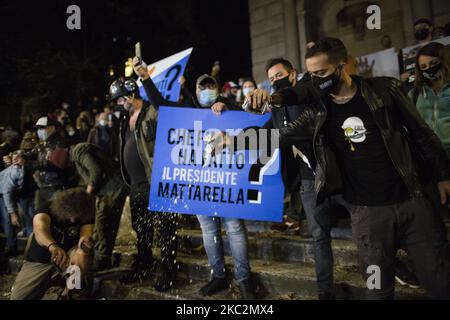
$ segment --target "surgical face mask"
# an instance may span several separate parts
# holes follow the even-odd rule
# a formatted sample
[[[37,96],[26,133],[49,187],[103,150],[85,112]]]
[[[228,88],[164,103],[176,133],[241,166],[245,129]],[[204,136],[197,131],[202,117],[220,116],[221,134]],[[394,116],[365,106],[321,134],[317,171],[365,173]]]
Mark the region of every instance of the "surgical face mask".
[[[105,127],[107,125],[107,121],[103,119],[101,120],[99,120],[99,125],[103,127]]]
[[[424,70],[421,70],[422,74],[422,77],[424,81],[428,82],[436,80],[439,77],[441,68],[442,66],[441,62],[440,62],[434,66]]]
[[[337,75],[337,70],[342,68],[342,66],[339,66],[333,73],[325,77],[322,77],[312,76],[312,82],[315,88],[319,91],[324,93],[329,94],[336,88],[340,80],[341,74]]]
[[[424,40],[428,37],[430,33],[430,29],[428,28],[422,28],[418,30],[414,33],[416,39],[420,41],[423,40]]]
[[[38,138],[42,141],[46,141],[48,138],[48,133],[46,129],[38,129],[37,132]]]
[[[210,107],[216,100],[218,96],[218,94],[216,90],[210,89],[205,89],[201,91],[200,92],[198,98],[199,102],[202,107]]]
[[[248,94],[249,94],[254,92],[254,88],[247,87],[249,88],[243,88],[242,92],[245,98]]]
[[[69,130],[68,133],[68,135],[72,137],[73,136],[75,135],[75,131],[73,130]]]

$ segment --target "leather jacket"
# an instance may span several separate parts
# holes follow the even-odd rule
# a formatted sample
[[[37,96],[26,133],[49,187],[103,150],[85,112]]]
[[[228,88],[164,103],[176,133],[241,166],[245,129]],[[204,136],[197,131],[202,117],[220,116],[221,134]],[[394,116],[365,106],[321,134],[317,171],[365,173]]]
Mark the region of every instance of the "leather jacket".
[[[386,149],[395,167],[408,189],[412,197],[419,197],[423,195],[423,185],[431,180],[442,181],[450,179],[450,174],[446,153],[439,139],[418,113],[415,107],[402,88],[400,81],[393,78],[379,77],[368,79],[357,77],[352,77],[361,91],[363,98],[369,107],[376,124],[380,130]],[[315,192],[317,202],[321,203],[326,196],[340,192],[342,188],[342,178],[336,157],[332,151],[326,138],[323,128],[327,118],[327,107],[331,101],[323,97],[309,104],[301,116],[284,128],[280,129],[281,138],[286,142],[296,144],[307,141],[312,139],[314,156],[316,161]],[[286,89],[289,93],[282,92],[283,104],[291,104],[284,97],[293,97],[293,90]]]

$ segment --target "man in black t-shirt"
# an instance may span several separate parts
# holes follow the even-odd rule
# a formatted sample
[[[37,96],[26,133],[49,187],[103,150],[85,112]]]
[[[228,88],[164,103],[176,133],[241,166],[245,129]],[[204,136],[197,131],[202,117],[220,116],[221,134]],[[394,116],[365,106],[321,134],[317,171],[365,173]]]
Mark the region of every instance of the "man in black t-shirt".
[[[44,203],[37,210],[33,222],[33,233],[30,237],[25,256],[25,260],[12,288],[11,300],[28,300],[41,299],[49,287],[50,279],[59,273],[65,275],[70,265],[78,266],[81,272],[79,281],[81,285],[81,290],[85,289],[82,279],[90,269],[92,262],[93,233],[95,213],[95,198],[86,193],[84,189],[74,188],[55,193],[50,202]],[[69,291],[66,287],[62,295],[68,297]]]
[[[411,259],[420,284],[434,299],[450,299],[450,268],[449,245],[442,222],[433,211],[422,187],[431,180],[437,181],[442,206],[447,206],[450,198],[450,169],[446,153],[439,139],[423,120],[403,90],[398,80],[385,77],[365,79],[348,75],[343,67],[347,60],[347,51],[341,40],[333,38],[324,38],[306,52],[306,64],[314,86],[321,96],[320,101],[310,105],[300,117],[288,126],[279,130],[284,140],[294,143],[312,140],[316,161],[315,192],[318,203],[326,201],[327,197],[341,190],[351,214],[353,238],[357,245],[361,271],[367,286],[367,298],[372,299],[394,299],[394,280],[395,258],[398,249],[405,249]],[[258,110],[266,101],[275,106],[289,105],[293,102],[288,97],[300,96],[294,92],[297,88],[287,88],[285,92],[277,92],[271,98],[256,91],[250,100],[253,109]]]

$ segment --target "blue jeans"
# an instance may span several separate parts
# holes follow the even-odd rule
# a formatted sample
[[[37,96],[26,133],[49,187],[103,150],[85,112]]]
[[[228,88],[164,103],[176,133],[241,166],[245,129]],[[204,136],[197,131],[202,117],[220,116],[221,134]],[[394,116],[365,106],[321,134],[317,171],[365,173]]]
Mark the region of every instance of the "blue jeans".
[[[3,197],[0,196],[0,203],[1,225],[2,223],[4,233],[6,237],[6,248],[4,249],[10,249],[15,248],[16,244],[16,236],[13,227],[11,223],[11,219],[4,202]]]
[[[327,198],[323,203],[316,205],[315,201],[314,180],[302,180],[300,192],[302,202],[307,219],[309,233],[311,234],[313,240],[313,244],[315,264],[315,268],[318,288],[319,293],[328,292],[333,292],[333,255],[331,245],[331,210],[333,206],[340,205],[346,206],[346,204],[340,195]]]
[[[204,245],[213,274],[214,278],[225,278],[225,264],[223,244],[221,233],[221,220],[224,223],[230,245],[231,252],[235,265],[235,277],[237,281],[242,281],[250,278],[250,268],[247,247],[247,234],[244,222],[243,220],[228,218],[223,218],[198,215],[197,217],[201,225]]]
[[[23,215],[22,218],[24,226],[23,231],[24,229],[25,236],[29,236],[32,233],[33,229],[33,219],[35,211],[34,210],[34,198],[19,197],[19,204],[22,210]]]

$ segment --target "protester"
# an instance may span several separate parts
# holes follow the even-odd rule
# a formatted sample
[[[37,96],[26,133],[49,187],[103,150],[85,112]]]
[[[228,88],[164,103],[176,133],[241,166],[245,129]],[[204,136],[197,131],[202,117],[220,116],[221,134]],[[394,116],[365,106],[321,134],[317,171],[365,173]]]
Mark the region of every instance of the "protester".
[[[94,118],[91,112],[86,110],[85,110],[80,113],[76,120],[76,128],[79,132],[81,139],[84,143],[87,139],[91,129],[94,125]]]
[[[87,143],[93,144],[97,146],[105,152],[114,158],[115,158],[118,143],[117,138],[117,134],[109,124],[109,115],[105,112],[103,112],[98,115],[97,124],[94,128],[92,128],[87,139]]]
[[[58,121],[59,122],[61,127],[65,128],[66,125],[70,124],[71,120],[70,120],[68,112],[64,109],[56,109],[56,110],[54,114],[56,121]]]
[[[422,45],[426,44],[432,40],[433,26],[432,22],[428,19],[422,18],[415,21],[413,27],[414,35],[417,44]],[[414,80],[413,75],[410,73],[414,70],[409,70],[402,73],[400,77],[401,81],[403,82],[406,90],[408,91],[412,89]]]
[[[19,190],[18,197],[19,205],[21,209],[22,217],[22,222],[23,228],[21,232],[19,232],[18,236],[23,236],[28,237],[32,232],[32,223],[34,215],[34,200],[36,191],[38,187],[35,182],[33,176],[33,168],[31,162],[26,160],[24,168],[24,178],[23,187]],[[35,132],[29,131],[24,134],[22,141],[20,145],[20,152],[25,159],[30,154],[32,154],[38,142]]]
[[[33,161],[34,174],[35,180],[39,188],[36,193],[35,207],[38,208],[44,203],[46,203],[55,192],[62,189],[67,186],[71,175],[70,160],[68,147],[67,143],[57,130],[59,123],[47,117],[41,117],[36,123],[37,134],[41,143],[40,145],[31,157]]]
[[[1,193],[0,203],[1,219],[6,239],[5,256],[13,256],[17,254],[17,245],[14,227],[20,227],[20,221],[18,212],[17,201],[14,194],[23,186],[24,168],[25,159],[18,154],[12,155],[12,165],[0,172],[0,195]]]
[[[3,157],[10,155],[12,152],[16,150],[20,142],[20,137],[18,132],[11,130],[5,130],[2,134],[2,143],[0,146],[0,160],[4,160],[3,159]],[[1,171],[6,168],[5,167],[4,162],[0,161],[0,171]]]
[[[162,261],[161,266],[161,272],[154,284],[155,289],[159,291],[165,291],[173,286],[176,275],[176,263],[177,239],[176,235],[177,219],[176,214],[151,212],[147,211],[153,159],[154,145],[155,145],[158,104],[149,103],[140,98],[138,85],[132,78],[125,79],[121,78],[115,81],[110,88],[110,99],[123,107],[125,112],[120,125],[120,163],[123,179],[130,188],[130,202],[133,228],[137,234],[137,256],[130,273],[121,279],[126,283],[149,278],[154,269],[152,251],[154,229],[159,228]],[[156,88],[148,73],[148,69],[144,63],[137,65],[136,58],[134,62],[135,70],[140,77],[150,101],[154,100]]]
[[[240,106],[237,103],[219,95],[218,84],[215,78],[209,75],[205,74],[197,78],[196,87],[196,97],[195,106],[202,108],[212,108],[214,113],[219,114],[225,110],[241,110]]]
[[[110,155],[96,146],[88,143],[80,143],[73,148],[71,152],[72,159],[76,167],[77,171],[86,185],[86,192],[96,196],[96,209],[94,235],[95,251],[94,270],[101,270],[110,268],[112,265],[112,254],[123,208],[126,197],[126,189],[121,177],[120,170],[116,162],[112,159]]]
[[[73,146],[83,141],[82,140],[79,130],[71,123],[67,125],[66,125],[65,129],[67,133],[67,135],[66,139],[69,146]]]
[[[347,57],[346,48],[339,39],[325,38],[306,52],[306,67],[311,74],[313,87],[324,96],[319,102],[310,104],[302,116],[281,131],[282,138],[294,143],[312,140],[317,162],[315,181],[317,201],[322,202],[326,195],[342,189],[351,214],[353,236],[357,246],[363,276],[366,281],[369,277],[368,266],[377,265],[381,273],[381,289],[367,290],[367,297],[371,299],[390,299],[394,297],[394,267],[395,255],[399,247],[405,249],[412,261],[421,286],[434,298],[450,299],[450,269],[448,253],[448,242],[440,221],[425,198],[422,186],[430,176],[436,176],[442,204],[446,204],[450,191],[450,174],[446,152],[438,138],[419,115],[397,80],[390,78],[363,79],[349,76],[343,67]],[[298,101],[300,90],[294,87],[276,93],[271,97],[266,93],[257,91],[250,97],[252,108],[260,109],[263,103],[269,102],[276,106],[289,105]],[[426,162],[428,170],[425,177],[419,170],[418,163],[420,155]]]
[[[414,30],[414,36],[418,44],[424,44],[432,40],[433,28],[434,30],[433,25],[431,21],[430,20],[425,18],[422,18],[415,21],[413,26]]]
[[[318,290],[318,299],[323,300],[335,299],[333,279],[333,257],[331,247],[331,223],[330,212],[331,208],[339,204],[344,204],[340,196],[331,197],[320,205],[316,205],[314,190],[314,173],[311,168],[310,160],[314,161],[311,143],[305,143],[294,145],[283,142],[280,146],[281,154],[281,172],[286,191],[290,193],[293,199],[299,195],[307,217],[309,231],[313,238],[313,242]],[[268,61],[266,67],[267,76],[274,91],[278,92],[288,87],[297,87],[311,92],[311,78],[306,74],[299,82],[296,71],[290,62],[282,58],[275,58]],[[305,102],[294,104],[281,108],[271,108],[271,119],[262,127],[269,130],[274,129],[281,129],[302,115],[305,109]],[[250,93],[246,95],[251,99],[253,93]]]
[[[251,78],[244,78],[242,81],[242,88],[240,97],[239,104],[243,104],[246,96],[254,91],[257,87],[257,85],[255,81]]]
[[[237,98],[239,90],[239,86],[235,83],[231,81],[227,81],[222,88],[222,96],[228,99],[229,101],[234,103],[235,104],[239,103],[238,102]]]
[[[331,197],[320,205],[316,205],[314,193],[314,175],[309,160],[314,161],[312,147],[310,143],[295,146],[306,159],[302,159],[296,155],[292,145],[281,144],[282,170],[286,189],[294,197],[299,194],[307,218],[308,228],[313,240],[316,274],[319,300],[328,300],[335,298],[333,279],[333,256],[331,246],[331,209],[342,202],[341,197]],[[284,59],[274,59],[267,62],[266,71],[269,81],[276,92],[289,87],[302,86],[309,89],[311,82],[309,75],[304,77],[297,84],[297,74],[291,63]],[[271,119],[265,128],[270,129],[281,129],[302,115],[305,109],[305,104],[295,104],[284,108],[272,109]]]
[[[449,49],[440,43],[432,42],[421,48],[416,57],[416,69],[415,73],[417,76],[415,82],[415,88],[409,92],[409,96],[413,101],[422,117],[438,136],[446,149],[448,155],[450,155],[450,56]]]
[[[93,242],[92,238],[94,225],[95,205],[95,199],[80,188],[74,188],[58,192],[53,195],[50,201],[38,207],[33,223],[33,234],[21,269],[14,282],[10,300],[32,300],[41,299],[49,287],[50,279],[58,274],[65,273],[70,264],[80,268],[81,274],[81,289],[68,290],[67,287],[60,295],[60,299],[67,299],[76,296],[86,297],[88,288],[86,276],[90,270],[92,262],[92,250]]]

